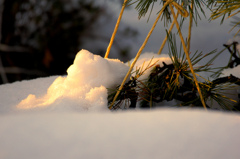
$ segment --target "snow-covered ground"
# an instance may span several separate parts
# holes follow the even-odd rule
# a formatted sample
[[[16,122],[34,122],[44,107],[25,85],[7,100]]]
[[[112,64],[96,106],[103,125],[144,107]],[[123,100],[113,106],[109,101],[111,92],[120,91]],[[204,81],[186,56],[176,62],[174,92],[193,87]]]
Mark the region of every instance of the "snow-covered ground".
[[[236,159],[240,158],[240,141],[239,137],[240,131],[240,115],[238,114],[215,111],[205,111],[202,109],[191,109],[167,108],[148,110],[137,110],[112,112],[107,109],[107,88],[112,88],[121,82],[129,68],[127,65],[118,60],[109,59],[105,59],[97,55],[94,55],[86,50],[81,50],[77,55],[74,62],[67,71],[68,76],[56,76],[26,81],[17,82],[0,86],[0,159],[14,159],[18,158],[31,159],[50,159],[55,158],[62,159],[69,158],[73,159],[86,158],[122,158],[162,158],[166,159],[179,158],[189,159],[196,158]],[[150,53],[142,56],[136,66],[141,66],[141,61],[150,61],[154,55],[152,62],[158,61],[159,65],[163,59],[167,64],[171,60],[165,55],[157,55]],[[226,76],[231,70],[225,72]]]
[[[0,115],[0,159],[14,159],[18,158],[31,159],[56,159],[64,159],[69,158],[74,159],[85,158],[97,159],[95,158],[114,159],[121,159],[125,158],[132,159],[146,159],[148,158],[157,159],[161,158],[166,159],[171,159],[175,158],[182,159],[201,159],[205,158],[212,159],[239,159],[240,155],[239,146],[240,148],[240,141],[239,137],[240,131],[240,115],[216,112],[206,112],[202,110],[170,109],[160,109],[152,111],[137,111],[113,113],[107,112],[101,113],[97,112],[93,113],[85,112],[68,112],[58,113],[54,112],[42,113],[27,113],[4,115]]]

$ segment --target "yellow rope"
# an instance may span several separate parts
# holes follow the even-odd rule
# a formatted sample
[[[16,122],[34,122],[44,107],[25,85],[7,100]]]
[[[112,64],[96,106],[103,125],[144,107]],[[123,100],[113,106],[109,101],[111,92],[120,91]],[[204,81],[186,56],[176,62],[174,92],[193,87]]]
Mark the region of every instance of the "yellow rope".
[[[183,47],[185,53],[191,70],[191,74],[192,73],[196,86],[199,93],[200,98],[203,106],[205,110],[207,109],[206,106],[205,102],[202,95],[198,82],[195,74],[193,68],[190,57],[189,58],[189,54],[184,41],[179,25],[177,21],[177,18],[174,12],[174,10],[172,6],[170,5],[169,4],[173,17],[174,17],[176,26],[179,32],[179,36],[181,40]]]
[[[120,86],[118,91],[117,91],[111,104],[109,107],[109,109],[112,109],[113,106],[115,101],[116,101],[117,98],[124,85],[126,81],[129,77],[134,66],[138,59],[141,54],[142,51],[147,43],[149,38],[153,31],[156,25],[162,14],[162,13],[167,6],[168,5],[174,0],[169,0],[165,3],[164,3],[163,7],[159,13],[158,16],[155,21],[153,25],[146,38],[144,42],[140,48],[129,69],[128,72],[125,77]]]
[[[108,58],[112,45],[115,38],[115,36],[116,34],[121,20],[125,7],[128,0],[124,0],[124,2],[122,6],[122,8],[117,21],[115,28],[109,43],[107,50],[105,54],[105,57],[103,58]]]
[[[161,46],[158,52],[158,56],[159,55],[161,54],[164,47],[166,43],[168,36],[169,35],[166,35],[164,40],[163,41]],[[168,31],[168,34],[171,32],[175,23],[175,21],[174,19]],[[179,13],[178,11],[177,16],[178,18]]]

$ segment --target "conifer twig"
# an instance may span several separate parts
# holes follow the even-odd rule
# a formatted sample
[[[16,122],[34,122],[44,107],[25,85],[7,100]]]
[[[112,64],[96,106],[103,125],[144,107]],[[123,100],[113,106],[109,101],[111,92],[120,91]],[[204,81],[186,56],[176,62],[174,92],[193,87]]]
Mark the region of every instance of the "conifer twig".
[[[189,54],[189,53],[186,46],[181,32],[180,27],[177,21],[177,18],[174,12],[174,10],[172,6],[173,5],[169,5],[170,8],[174,19],[175,19],[175,23],[179,33],[179,36],[181,40],[184,51],[186,55],[187,61],[188,59],[189,66],[191,70],[191,72],[193,76],[198,92],[203,106],[206,111],[207,109],[207,108],[203,97],[198,83],[196,76],[194,72],[193,68]]]
[[[140,48],[129,69],[127,74],[126,75],[119,88],[119,90],[117,90],[116,94],[110,106],[109,105],[109,109],[112,109],[113,105],[122,89],[126,81],[131,73],[132,70],[134,66],[142,52],[144,48],[147,43],[149,38],[153,31],[164,10],[167,6],[168,5],[172,2],[174,1],[172,0],[167,0],[167,2],[165,2],[155,21],[145,40]]]
[[[107,50],[105,54],[105,57],[103,58],[108,58],[112,45],[115,38],[115,36],[116,34],[121,20],[125,7],[128,0],[124,0],[124,2],[122,6],[122,8],[117,21],[116,25],[114,29],[114,31],[110,40]]]

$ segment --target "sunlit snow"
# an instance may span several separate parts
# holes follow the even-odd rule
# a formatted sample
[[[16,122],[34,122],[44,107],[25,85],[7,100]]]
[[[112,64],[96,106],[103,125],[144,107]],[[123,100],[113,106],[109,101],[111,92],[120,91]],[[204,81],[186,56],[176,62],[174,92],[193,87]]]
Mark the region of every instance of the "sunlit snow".
[[[55,158],[60,159],[64,159],[68,158],[75,159],[83,158],[94,159],[98,158],[111,159],[134,159],[143,159],[150,158],[157,159],[161,158],[168,159],[176,158],[193,159],[211,158],[224,159],[228,158],[237,159],[240,157],[240,141],[239,137],[240,131],[240,116],[239,114],[216,111],[205,111],[201,109],[166,108],[149,110],[137,110],[112,112],[107,109],[107,88],[113,88],[120,84],[129,68],[130,62],[125,64],[118,60],[106,59],[91,53],[86,50],[81,50],[77,55],[74,62],[67,71],[67,76],[56,76],[12,83],[11,84],[0,85],[0,159],[14,159],[18,158],[31,159],[51,159]],[[157,63],[162,66],[162,60],[168,64],[172,61],[165,55],[160,56],[152,53],[146,53],[141,56],[134,69],[143,68],[150,64]],[[148,69],[142,78],[150,73]],[[231,74],[231,70],[226,71]]]
[[[75,108],[84,109],[93,109],[91,108],[107,109],[107,88],[115,88],[123,79],[127,72],[129,67],[124,64],[118,60],[109,59],[105,59],[97,55],[94,55],[86,50],[81,50],[76,56],[73,64],[68,68],[66,77],[59,76],[52,84],[48,89],[46,95],[39,97],[34,96],[36,95],[31,94],[25,99],[20,102],[17,106],[17,108],[22,109],[28,109],[38,107],[44,107],[52,105],[56,107],[60,107],[62,102],[68,102],[74,105],[80,105]]]
[[[81,50],[76,56],[73,64],[68,68],[66,77],[59,76],[48,88],[45,95],[38,97],[34,94],[30,94],[27,98],[22,100],[16,107],[19,109],[30,109],[40,107],[53,107],[50,109],[62,109],[62,103],[70,103],[63,106],[66,108],[72,108],[80,110],[93,110],[98,109],[107,110],[107,89],[115,89],[117,85],[121,84],[122,81],[128,71],[129,67],[133,60],[129,61],[129,63],[125,64],[120,61],[116,59],[105,59],[99,56],[100,55],[95,55],[86,50]],[[159,55],[152,53],[144,53],[139,59],[134,68],[132,76],[134,76],[136,69],[140,69],[145,70],[147,66],[151,66],[153,64],[159,64],[161,67],[163,61],[168,64],[172,62],[168,55]],[[146,79],[150,72],[151,68],[144,71],[143,75],[138,79]]]

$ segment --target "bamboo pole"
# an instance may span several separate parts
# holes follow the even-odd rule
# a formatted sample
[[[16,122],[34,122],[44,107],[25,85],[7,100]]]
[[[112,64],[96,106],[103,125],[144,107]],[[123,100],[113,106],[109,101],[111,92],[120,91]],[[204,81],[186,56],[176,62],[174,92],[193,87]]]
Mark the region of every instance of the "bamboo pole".
[[[167,0],[167,2],[165,2],[155,21],[145,40],[140,48],[129,69],[128,72],[122,82],[119,88],[119,90],[117,90],[116,95],[115,95],[113,100],[110,106],[109,105],[109,109],[112,109],[113,105],[117,98],[124,85],[126,81],[129,77],[134,66],[142,52],[150,37],[150,36],[155,28],[157,23],[161,16],[164,10],[173,0]]]
[[[105,57],[103,58],[108,58],[112,45],[115,38],[115,36],[117,32],[119,26],[123,13],[125,9],[126,4],[128,0],[124,0],[124,2],[121,9],[118,19],[116,25],[114,29],[114,31],[110,40],[107,50],[105,54]]]
[[[185,53],[189,64],[189,66],[191,70],[191,72],[193,76],[197,89],[201,100],[203,106],[205,110],[207,110],[206,105],[201,92],[196,76],[194,71],[193,68],[190,57],[188,51],[187,47],[186,46],[181,32],[180,27],[177,21],[177,17],[176,16],[173,8],[172,5],[169,5],[173,16],[174,17],[176,26],[179,32],[179,36],[181,40],[183,47]]]

